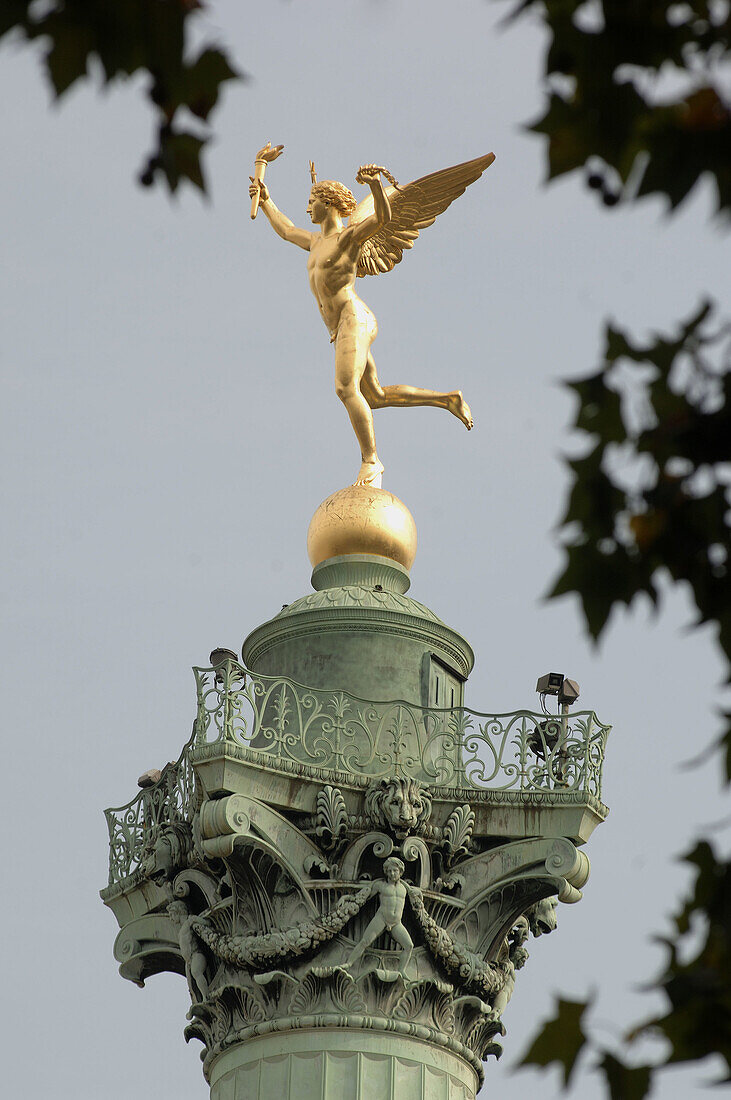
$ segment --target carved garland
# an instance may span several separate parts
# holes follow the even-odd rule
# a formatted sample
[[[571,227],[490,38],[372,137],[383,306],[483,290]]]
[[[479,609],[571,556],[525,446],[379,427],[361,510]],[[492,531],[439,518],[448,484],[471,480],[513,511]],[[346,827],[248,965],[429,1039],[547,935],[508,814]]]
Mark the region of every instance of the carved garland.
[[[413,888],[409,892],[409,898],[416,921],[424,936],[427,947],[451,975],[459,978],[460,984],[475,987],[487,1000],[499,992],[505,982],[505,977],[499,968],[483,961],[466,946],[453,939],[426,911],[421,893]]]
[[[285,931],[248,935],[231,935],[219,933],[201,916],[191,922],[192,929],[213,952],[227,963],[239,967],[264,968],[274,962],[301,955],[319,947],[333,938],[360,910],[370,897],[371,887],[370,883],[356,894],[347,894],[340,899],[330,914],[319,919],[300,923]]]
[[[234,935],[217,932],[203,916],[190,919],[189,926],[214,954],[230,965],[262,969],[316,949],[336,936],[360,910],[372,894],[370,883],[356,894],[344,895],[329,915],[320,919],[301,923],[288,930],[255,935]],[[484,962],[465,945],[454,940],[426,911],[420,891],[411,887],[408,895],[413,913],[430,952],[460,984],[476,989],[485,998],[493,998],[505,985],[505,975],[501,968]]]

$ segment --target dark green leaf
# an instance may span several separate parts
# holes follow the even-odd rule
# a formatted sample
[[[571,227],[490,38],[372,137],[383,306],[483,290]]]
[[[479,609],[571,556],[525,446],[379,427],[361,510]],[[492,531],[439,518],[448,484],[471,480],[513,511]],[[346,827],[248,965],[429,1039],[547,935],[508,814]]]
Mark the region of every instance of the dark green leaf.
[[[194,114],[205,120],[217,103],[221,84],[225,81],[237,78],[239,74],[233,69],[223,51],[209,48],[204,50],[192,65],[186,69],[185,84],[185,103]]]
[[[637,595],[644,593],[654,603],[657,598],[655,588],[651,581],[622,547],[616,547],[608,553],[603,553],[592,544],[568,547],[566,567],[555,583],[548,598],[555,598],[561,595],[574,592],[579,595],[586,626],[592,638],[599,639],[615,603],[629,606]]]
[[[727,784],[731,783],[731,714],[727,713],[724,716],[727,722],[727,728],[719,740],[718,744],[723,754],[724,768],[724,777]]]
[[[628,358],[638,362],[644,360],[646,354],[643,350],[632,345],[626,335],[608,324],[606,328],[606,343],[605,358],[607,363],[611,363],[621,358]]]
[[[63,22],[56,26],[51,46],[46,57],[48,73],[57,97],[61,96],[76,80],[87,75],[87,64],[89,56],[93,49],[93,39],[88,27],[79,27]]]
[[[646,1065],[638,1067],[630,1067],[608,1052],[603,1052],[603,1056],[598,1064],[606,1079],[611,1100],[643,1100],[649,1093],[651,1087],[653,1067]]]
[[[187,179],[202,191],[206,191],[200,158],[203,147],[207,142],[191,133],[171,131],[162,137],[159,156],[160,164],[168,183],[171,192],[175,192],[181,180]]]
[[[591,1002],[575,1002],[558,998],[555,1017],[544,1024],[543,1028],[534,1039],[529,1049],[523,1057],[520,1064],[546,1066],[557,1061],[563,1069],[564,1084],[568,1085],[579,1055],[586,1041],[586,1037],[582,1028],[582,1019]]]
[[[0,38],[12,29],[25,30],[28,19],[28,11],[31,6],[32,0],[4,0],[0,8]]]
[[[587,378],[568,383],[569,387],[576,393],[579,399],[579,409],[575,425],[576,429],[592,433],[598,433],[603,442],[621,442],[626,438],[626,431],[621,412],[620,395],[607,386],[605,372],[602,371]]]
[[[668,954],[665,970],[652,987],[664,992],[669,1002],[669,1011],[636,1030],[635,1034],[651,1029],[662,1034],[671,1046],[667,1064],[698,1060],[712,1054],[720,1055],[726,1061],[727,1071],[731,1071],[731,863],[719,859],[709,843],[702,841],[684,858],[697,869],[694,886],[675,919],[678,937],[665,941]],[[700,934],[700,945],[689,958],[680,948],[683,937],[694,932]]]

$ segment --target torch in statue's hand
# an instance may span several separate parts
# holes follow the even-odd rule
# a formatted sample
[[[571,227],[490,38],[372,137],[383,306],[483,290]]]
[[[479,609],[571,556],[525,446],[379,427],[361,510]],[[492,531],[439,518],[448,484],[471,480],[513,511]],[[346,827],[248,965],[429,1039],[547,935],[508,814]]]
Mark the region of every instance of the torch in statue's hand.
[[[252,220],[256,217],[260,201],[268,199],[268,192],[263,183],[266,165],[280,156],[283,151],[284,145],[271,146],[271,142],[267,142],[265,146],[256,154],[254,176],[250,178],[253,186],[249,188],[252,199],[251,214]]]

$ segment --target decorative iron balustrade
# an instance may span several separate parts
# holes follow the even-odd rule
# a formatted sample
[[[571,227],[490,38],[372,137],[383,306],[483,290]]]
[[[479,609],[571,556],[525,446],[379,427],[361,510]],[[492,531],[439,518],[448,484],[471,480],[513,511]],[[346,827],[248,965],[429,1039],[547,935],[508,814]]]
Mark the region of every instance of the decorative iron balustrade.
[[[110,848],[109,863],[109,886],[129,876],[143,864],[146,858],[154,855],[154,846],[163,829],[191,821],[199,803],[194,769],[190,761],[190,750],[197,735],[196,728],[184,747],[177,761],[166,765],[158,782],[141,790],[136,797],[122,807],[106,809],[105,814],[108,828]]]
[[[451,709],[422,707],[400,701],[380,702],[362,700],[345,692],[304,687],[284,678],[252,674],[231,659],[215,669],[194,668],[198,702],[194,744],[233,743],[272,767],[299,768],[305,774],[350,773],[375,779],[394,775],[440,786],[526,792],[579,792],[601,799],[601,775],[609,726],[600,723],[592,711],[554,716],[527,711],[505,714],[486,714],[463,707]]]
[[[284,678],[255,675],[231,660],[215,669],[196,668],[197,712],[192,735],[175,763],[167,764],[157,784],[143,789],[125,806],[105,810],[110,840],[109,886],[115,885],[154,859],[155,846],[163,831],[192,821],[199,799],[190,752],[203,745],[220,744],[237,745],[250,759],[325,780],[332,771],[376,779],[395,776],[418,779],[427,784],[477,791],[514,791],[528,794],[569,792],[600,799],[602,770],[609,726],[600,723],[592,711],[553,716],[527,711],[492,715],[464,708],[446,709],[422,707],[400,701],[380,702],[362,700],[345,692],[304,687]]]

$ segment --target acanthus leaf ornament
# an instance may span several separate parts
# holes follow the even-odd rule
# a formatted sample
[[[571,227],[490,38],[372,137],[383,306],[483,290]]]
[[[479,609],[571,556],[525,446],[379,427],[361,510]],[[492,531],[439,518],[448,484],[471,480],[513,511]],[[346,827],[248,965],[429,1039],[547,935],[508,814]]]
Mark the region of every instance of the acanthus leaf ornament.
[[[445,865],[449,867],[453,863],[470,854],[470,843],[475,822],[475,813],[467,803],[458,806],[451,812],[443,830],[441,846],[445,854]]]
[[[345,802],[342,793],[338,788],[327,785],[318,793],[316,807],[316,822],[315,833],[321,845],[327,852],[336,848],[347,832],[348,818]]]

